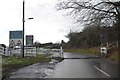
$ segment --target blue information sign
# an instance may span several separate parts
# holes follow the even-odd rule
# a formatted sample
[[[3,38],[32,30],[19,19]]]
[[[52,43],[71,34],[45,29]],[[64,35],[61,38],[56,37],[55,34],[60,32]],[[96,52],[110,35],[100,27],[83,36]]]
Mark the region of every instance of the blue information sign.
[[[22,39],[23,37],[22,38],[23,34],[22,36],[23,32],[24,31],[10,31],[9,36],[10,34],[9,38],[12,39]]]

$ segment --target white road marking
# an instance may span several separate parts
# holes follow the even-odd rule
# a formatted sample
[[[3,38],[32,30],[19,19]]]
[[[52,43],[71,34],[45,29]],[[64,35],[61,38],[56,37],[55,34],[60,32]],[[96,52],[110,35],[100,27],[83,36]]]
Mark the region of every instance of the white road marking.
[[[110,75],[102,70],[95,66],[94,66],[96,69],[108,76],[110,76]]]

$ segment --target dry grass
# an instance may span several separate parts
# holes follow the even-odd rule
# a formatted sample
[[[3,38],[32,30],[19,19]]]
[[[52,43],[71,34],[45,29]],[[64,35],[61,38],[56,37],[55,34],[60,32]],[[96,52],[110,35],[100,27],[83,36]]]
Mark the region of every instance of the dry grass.
[[[98,46],[97,48],[93,48],[81,49],[66,49],[65,52],[71,52],[76,53],[89,54],[100,56],[100,48]],[[107,59],[112,61],[117,62],[119,61],[118,58],[119,60],[118,55],[119,57],[118,52],[118,50],[116,48],[115,50],[113,50],[110,52],[110,56],[107,57]]]

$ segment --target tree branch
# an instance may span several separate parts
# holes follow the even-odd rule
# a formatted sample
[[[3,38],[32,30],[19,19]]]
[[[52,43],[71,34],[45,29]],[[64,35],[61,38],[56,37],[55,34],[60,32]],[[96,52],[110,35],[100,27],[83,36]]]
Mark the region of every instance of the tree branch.
[[[78,4],[80,3],[75,2],[73,2],[79,6],[84,7],[82,8],[93,9],[94,10],[103,12],[108,13],[112,13],[116,15],[116,13],[111,11],[109,11],[98,9],[94,7],[90,6],[85,6]],[[102,2],[100,3],[98,4],[100,4],[104,3]],[[97,6],[97,5],[96,4],[96,6]]]

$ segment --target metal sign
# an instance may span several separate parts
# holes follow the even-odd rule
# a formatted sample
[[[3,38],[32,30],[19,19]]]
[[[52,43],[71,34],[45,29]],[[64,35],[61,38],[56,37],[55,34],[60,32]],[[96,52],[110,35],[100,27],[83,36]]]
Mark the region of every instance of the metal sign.
[[[26,35],[26,45],[29,46],[33,44],[33,35]]]
[[[22,43],[23,36],[22,38],[23,34],[23,31],[10,31],[9,34],[9,46],[12,47],[17,46],[21,46],[23,42]]]
[[[15,46],[15,44],[13,40],[10,41],[10,46]]]
[[[9,38],[12,39],[22,39],[22,38],[23,34],[22,36],[23,32],[21,31],[10,31],[10,35]]]
[[[17,45],[22,45],[21,41],[19,40],[17,43]]]
[[[103,42],[107,42],[108,40],[108,36],[105,32],[104,34],[100,34],[100,41]]]

